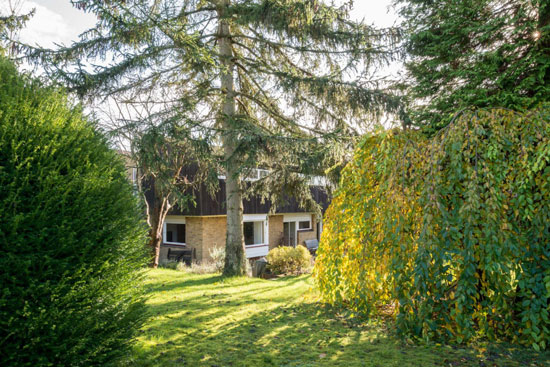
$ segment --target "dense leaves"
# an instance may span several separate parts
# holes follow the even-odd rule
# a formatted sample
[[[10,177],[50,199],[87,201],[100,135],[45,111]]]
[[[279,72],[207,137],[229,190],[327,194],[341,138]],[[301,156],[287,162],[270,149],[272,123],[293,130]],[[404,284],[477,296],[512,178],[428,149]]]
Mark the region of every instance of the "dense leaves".
[[[550,99],[550,3],[546,0],[397,0],[407,34],[406,51],[408,58],[406,65],[408,76],[406,81],[408,96],[412,103],[412,119],[417,125],[426,126],[433,132],[449,123],[456,111],[473,106],[478,107],[501,107],[524,111]]]
[[[42,86],[40,81],[18,75],[14,67],[4,60],[0,60],[0,267],[0,365],[8,366],[104,366],[126,352],[130,341],[143,317],[142,301],[139,288],[141,267],[144,263],[144,228],[141,222],[137,203],[120,158],[108,146],[104,137],[97,133],[79,109],[71,108],[64,93]]]
[[[306,247],[300,245],[295,247],[285,246],[276,247],[269,251],[268,256],[267,254],[268,268],[275,274],[299,274],[306,271],[309,268],[311,268],[311,255]]]
[[[98,16],[97,25],[83,34],[80,40],[69,47],[52,50],[26,48],[26,55],[41,64],[48,72],[81,96],[114,98],[148,114],[136,114],[127,126],[140,130],[152,125],[172,124],[175,128],[164,130],[186,132],[177,138],[187,142],[200,141],[223,149],[212,149],[210,159],[223,169],[227,187],[226,275],[241,275],[245,273],[245,259],[242,224],[242,199],[248,189],[274,202],[280,202],[281,194],[291,187],[301,203],[307,203],[319,210],[308,189],[308,175],[322,175],[326,169],[341,164],[350,145],[376,113],[401,111],[399,100],[386,92],[373,75],[370,66],[386,64],[393,56],[391,48],[399,33],[394,29],[377,29],[349,19],[349,3],[339,6],[320,0],[135,0],[129,1],[75,0],[73,4]],[[256,166],[268,170],[269,176],[245,188],[242,179]]]
[[[550,290],[550,108],[542,107],[525,114],[504,110],[480,110],[462,114],[430,140],[416,131],[381,131],[366,137],[357,150],[353,161],[344,170],[341,186],[328,211],[315,268],[316,278],[323,296],[329,302],[345,305],[356,311],[369,314],[388,312],[394,315],[401,333],[421,338],[465,342],[480,336],[496,339],[503,338],[539,349],[547,348],[550,338],[549,300]]]

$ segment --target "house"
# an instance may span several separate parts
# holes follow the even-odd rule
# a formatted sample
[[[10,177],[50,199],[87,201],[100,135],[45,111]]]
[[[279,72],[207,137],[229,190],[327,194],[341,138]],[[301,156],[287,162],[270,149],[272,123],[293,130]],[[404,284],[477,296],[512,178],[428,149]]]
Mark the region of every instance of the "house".
[[[219,176],[219,189],[214,196],[210,195],[204,186],[194,192],[196,205],[182,209],[175,207],[171,210],[165,220],[163,231],[163,239],[160,255],[160,262],[166,261],[169,249],[176,250],[184,248],[191,248],[195,250],[195,260],[199,262],[211,260],[211,251],[217,247],[225,247],[226,233],[226,218],[225,197],[226,193],[225,180],[223,176]],[[314,213],[302,210],[294,198],[287,198],[285,205],[278,206],[275,212],[270,215],[271,203],[267,202],[262,203],[259,197],[254,197],[243,201],[244,214],[243,219],[245,248],[247,258],[252,259],[266,256],[269,250],[280,245],[296,246],[309,239],[319,239],[322,228],[322,220]],[[317,185],[309,187],[313,197],[320,205],[324,213],[329,203],[328,194],[323,186]],[[262,170],[254,170],[256,176],[248,177],[250,181],[261,178],[267,172]],[[150,205],[155,200],[152,190],[145,190],[145,195]]]

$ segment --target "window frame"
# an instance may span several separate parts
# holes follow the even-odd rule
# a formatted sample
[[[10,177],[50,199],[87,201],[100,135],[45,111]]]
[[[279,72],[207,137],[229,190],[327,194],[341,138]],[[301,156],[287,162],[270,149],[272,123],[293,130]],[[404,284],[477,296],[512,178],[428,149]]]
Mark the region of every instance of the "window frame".
[[[243,227],[244,223],[257,222],[261,222],[262,234],[262,242],[258,244],[252,244],[248,245],[247,246],[245,242],[245,248],[251,248],[265,246],[269,245],[269,229],[268,214],[243,214]],[[243,242],[244,240],[244,232],[243,234]]]
[[[306,220],[308,221],[302,220],[304,221],[298,221],[297,231],[303,231],[312,230],[312,221],[310,220]],[[304,228],[300,228],[301,223],[305,223],[306,222],[308,223],[308,227]]]
[[[162,243],[165,244],[179,246],[186,246],[186,242],[181,242],[167,241],[167,225],[170,224],[181,224],[185,225],[185,241],[187,241],[187,230],[185,218],[181,219],[177,218],[166,218],[163,224],[163,234]]]

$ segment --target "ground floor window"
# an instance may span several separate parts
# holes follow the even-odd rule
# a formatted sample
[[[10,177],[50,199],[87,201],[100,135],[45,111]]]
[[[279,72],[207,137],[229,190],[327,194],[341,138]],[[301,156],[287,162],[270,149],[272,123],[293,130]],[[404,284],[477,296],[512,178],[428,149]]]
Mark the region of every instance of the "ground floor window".
[[[287,246],[296,246],[296,222],[284,222],[283,227],[284,234],[283,239],[284,245]]]
[[[300,230],[307,229],[311,229],[311,221],[307,220],[309,221],[299,221],[299,228]]]
[[[264,243],[264,221],[251,221],[243,223],[243,228],[245,245],[256,245]]]
[[[165,223],[165,238],[164,243],[180,244],[185,244],[186,240],[186,227],[184,223]]]

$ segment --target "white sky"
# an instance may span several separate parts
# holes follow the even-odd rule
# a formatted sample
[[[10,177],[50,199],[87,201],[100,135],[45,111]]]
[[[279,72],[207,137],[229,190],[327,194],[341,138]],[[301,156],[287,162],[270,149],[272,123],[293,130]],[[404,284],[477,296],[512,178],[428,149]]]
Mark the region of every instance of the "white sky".
[[[38,44],[44,47],[52,47],[56,44],[68,44],[72,41],[77,39],[79,34],[83,32],[95,24],[95,17],[73,7],[69,0],[18,0],[23,2],[23,10],[27,11],[33,8],[37,9],[35,15],[28,23],[26,28],[20,34],[21,40],[26,43]],[[364,20],[368,24],[372,24],[378,27],[390,27],[398,20],[396,14],[390,7],[391,0],[356,0],[351,16],[357,20]],[[0,0],[0,10],[10,0]],[[336,2],[341,4],[342,0]]]

